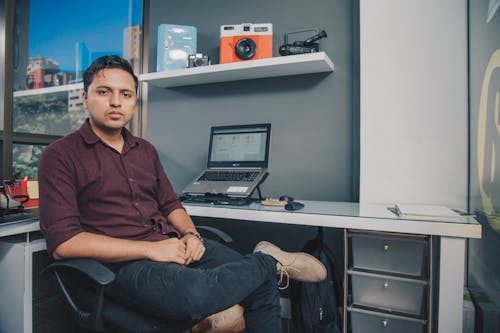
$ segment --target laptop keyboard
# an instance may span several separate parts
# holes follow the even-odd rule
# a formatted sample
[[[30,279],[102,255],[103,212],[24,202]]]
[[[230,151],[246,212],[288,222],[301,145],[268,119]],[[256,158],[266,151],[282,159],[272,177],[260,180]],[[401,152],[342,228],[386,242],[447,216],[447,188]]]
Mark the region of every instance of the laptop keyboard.
[[[245,181],[250,182],[254,180],[258,176],[260,172],[256,171],[206,171],[197,181]]]
[[[19,213],[13,213],[2,216],[0,216],[0,225],[2,225],[20,222],[31,220],[35,220],[34,216],[25,212],[21,212]]]

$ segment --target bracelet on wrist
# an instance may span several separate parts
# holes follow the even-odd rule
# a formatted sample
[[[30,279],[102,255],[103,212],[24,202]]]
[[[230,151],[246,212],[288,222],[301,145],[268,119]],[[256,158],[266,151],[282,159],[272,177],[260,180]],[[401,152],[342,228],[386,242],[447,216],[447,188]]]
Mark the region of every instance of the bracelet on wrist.
[[[196,232],[189,231],[184,233],[183,232],[183,237],[187,235],[192,235],[199,239],[202,243],[204,243],[203,239],[200,234]]]

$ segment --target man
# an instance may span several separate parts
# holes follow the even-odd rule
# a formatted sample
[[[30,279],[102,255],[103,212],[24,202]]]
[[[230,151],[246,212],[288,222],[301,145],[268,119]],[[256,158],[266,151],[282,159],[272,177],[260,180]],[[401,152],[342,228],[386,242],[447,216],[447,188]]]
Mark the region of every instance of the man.
[[[169,319],[195,322],[238,304],[243,305],[247,333],[281,333],[279,294],[276,275],[284,273],[291,278],[307,281],[318,281],[326,278],[326,269],[318,260],[304,253],[286,253],[267,241],[259,243],[253,254],[243,256],[216,242],[202,239],[171,186],[153,146],[145,140],[133,136],[125,127],[134,114],[137,101],[137,79],[127,61],[117,56],[105,56],[96,60],[84,73],[83,103],[90,116],[79,130],[53,143],[44,150],[39,162],[40,202],[40,225],[46,239],[49,253],[56,259],[83,257],[93,258],[108,264],[116,272],[116,280],[107,290],[108,296],[139,311]]]

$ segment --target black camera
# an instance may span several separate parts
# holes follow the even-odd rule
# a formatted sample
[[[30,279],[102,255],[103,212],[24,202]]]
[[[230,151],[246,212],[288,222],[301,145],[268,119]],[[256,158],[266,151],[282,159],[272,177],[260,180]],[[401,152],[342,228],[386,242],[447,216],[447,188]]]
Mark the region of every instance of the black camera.
[[[322,30],[318,32],[318,29],[312,29],[308,30],[304,30],[288,33],[285,34],[284,40],[285,44],[279,47],[279,54],[283,56],[300,54],[309,53],[319,52],[319,43],[316,43],[317,40],[327,37],[326,31]],[[289,35],[300,33],[308,32],[309,31],[313,31],[317,33],[311,37],[303,41],[296,41],[290,44],[288,41]]]
[[[210,58],[206,55],[204,55],[201,53],[196,53],[196,54],[188,56],[188,67],[197,67],[206,66],[211,64]]]

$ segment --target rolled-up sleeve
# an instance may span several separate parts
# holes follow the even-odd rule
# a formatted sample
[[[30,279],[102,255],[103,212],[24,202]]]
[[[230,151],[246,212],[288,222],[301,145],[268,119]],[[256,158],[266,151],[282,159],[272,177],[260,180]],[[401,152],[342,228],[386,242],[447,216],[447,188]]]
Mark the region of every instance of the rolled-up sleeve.
[[[80,221],[75,182],[75,171],[74,167],[64,154],[51,146],[49,147],[45,148],[39,160],[38,173],[40,196],[40,206],[39,210],[40,228],[46,240],[48,252],[52,254],[55,249],[62,243],[83,231]]]

